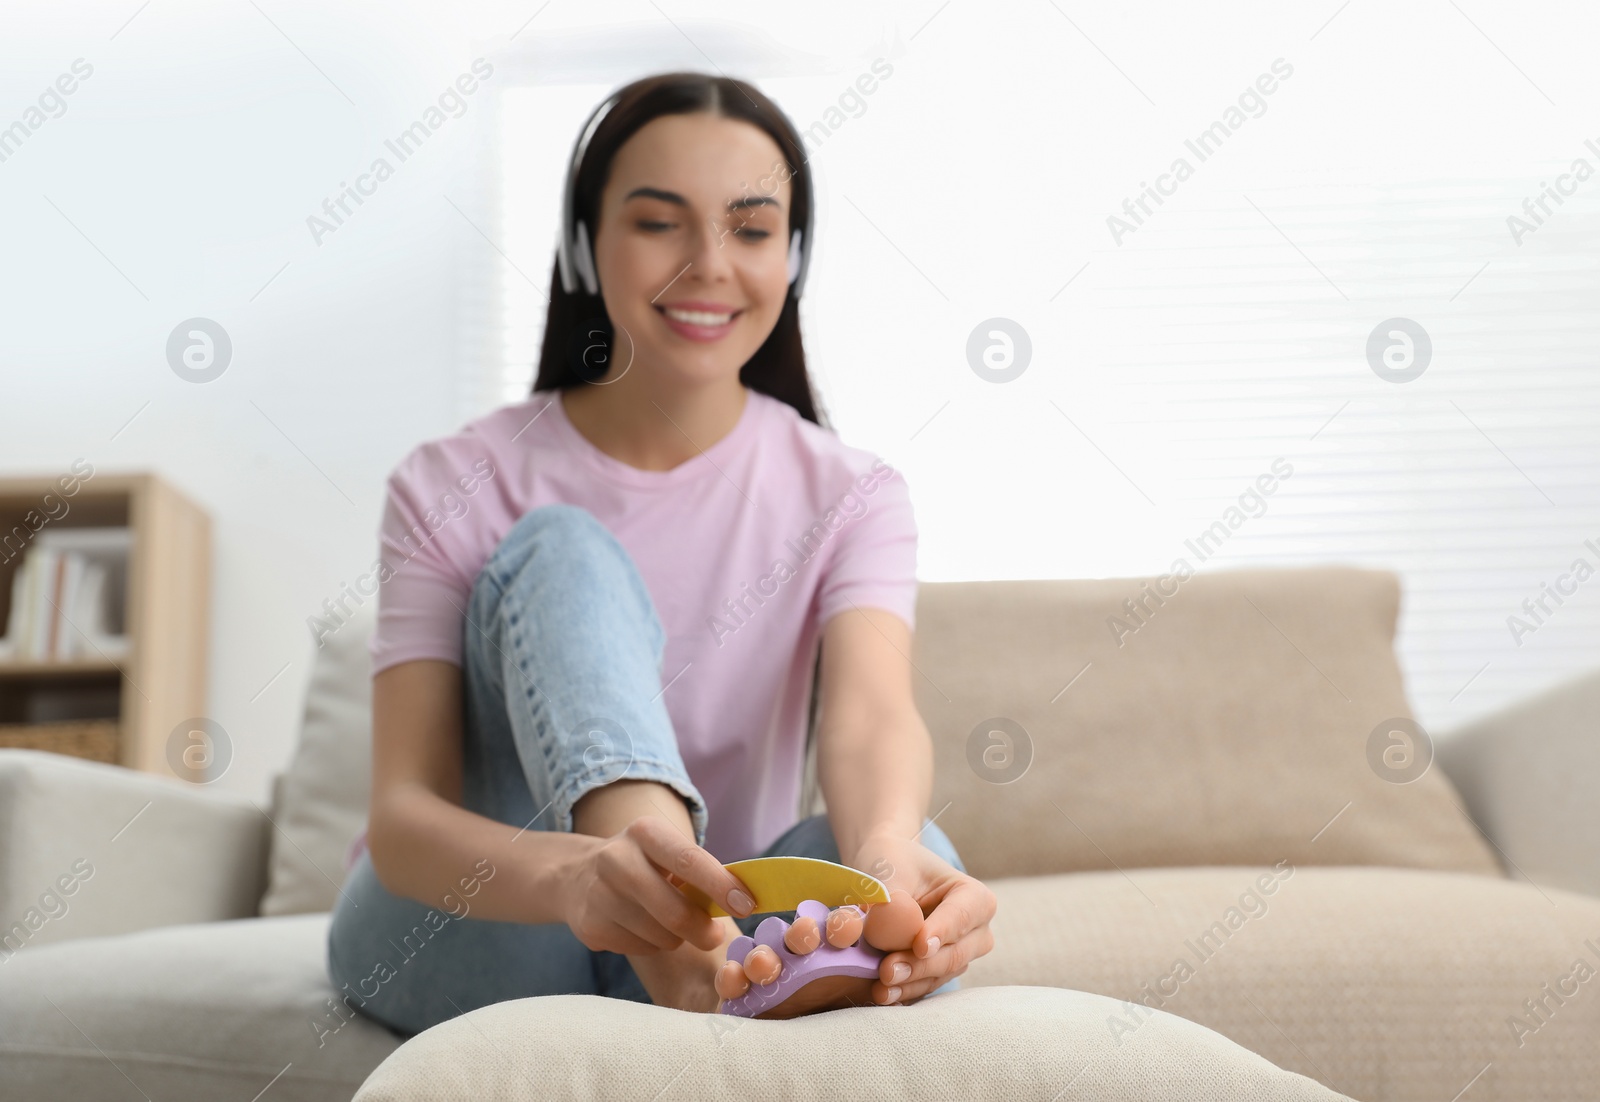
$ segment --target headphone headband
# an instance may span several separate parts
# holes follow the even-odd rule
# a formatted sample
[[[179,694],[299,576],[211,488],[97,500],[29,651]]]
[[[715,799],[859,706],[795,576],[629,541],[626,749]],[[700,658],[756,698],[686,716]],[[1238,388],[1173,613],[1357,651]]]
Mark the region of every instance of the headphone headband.
[[[577,177],[589,145],[602,121],[621,98],[622,89],[612,93],[594,109],[579,134],[568,167],[562,205],[562,223],[558,246],[558,263],[563,289],[569,294],[577,293],[580,286],[591,296],[599,293],[590,229],[579,219],[577,209]],[[808,201],[804,228],[795,228],[791,236],[788,260],[789,281],[796,299],[800,297],[809,266],[815,220],[815,196],[807,163],[803,159],[796,174],[804,179]],[[803,144],[790,123],[780,113],[780,120],[795,147],[803,150]]]

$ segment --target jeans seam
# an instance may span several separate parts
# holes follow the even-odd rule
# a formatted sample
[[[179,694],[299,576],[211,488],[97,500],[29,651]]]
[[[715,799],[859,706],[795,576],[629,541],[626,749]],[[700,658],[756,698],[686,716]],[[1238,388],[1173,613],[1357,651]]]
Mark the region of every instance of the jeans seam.
[[[515,739],[515,705],[509,697],[510,665],[520,674],[522,694],[548,776],[556,779],[551,805],[557,814],[556,829],[572,830],[572,808],[585,793],[617,779],[644,779],[668,785],[688,802],[698,844],[704,845],[710,812],[703,797],[686,775],[681,760],[634,760],[624,777],[609,776],[615,768],[588,768],[563,776],[563,735],[552,728],[550,710],[569,697],[568,689],[582,697],[589,687],[563,685],[558,702],[537,685],[527,669],[532,657],[525,630],[527,626],[511,605],[518,578],[526,566],[534,536],[520,529],[516,538],[501,540],[479,573],[490,589],[483,596],[491,609],[488,634],[476,643],[484,662],[499,672],[497,689],[509,713]],[[657,677],[668,638],[644,579],[616,536],[597,522],[595,531],[582,542],[603,543],[607,555],[620,555],[631,600],[645,644],[650,648]],[[504,646],[497,659],[487,648],[499,649]]]
[[[502,561],[510,551],[521,549],[522,540],[512,543],[503,538],[491,552],[482,570],[488,573],[502,593],[509,585],[509,572],[502,568]]]

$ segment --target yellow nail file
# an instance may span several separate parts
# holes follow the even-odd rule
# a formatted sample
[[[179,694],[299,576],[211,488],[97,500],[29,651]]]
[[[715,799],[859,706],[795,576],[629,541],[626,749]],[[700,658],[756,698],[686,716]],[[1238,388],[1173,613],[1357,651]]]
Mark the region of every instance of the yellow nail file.
[[[863,907],[889,901],[889,891],[882,882],[859,870],[825,860],[795,856],[777,856],[749,859],[726,864],[725,868],[745,884],[755,899],[754,913],[795,911],[803,900],[814,899],[831,908],[851,904]],[[714,918],[731,914],[692,883],[678,884],[679,890]]]

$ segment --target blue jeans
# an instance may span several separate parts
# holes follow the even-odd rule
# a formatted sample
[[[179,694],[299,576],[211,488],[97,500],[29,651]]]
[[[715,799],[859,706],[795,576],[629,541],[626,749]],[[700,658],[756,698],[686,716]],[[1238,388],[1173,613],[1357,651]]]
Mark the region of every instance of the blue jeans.
[[[666,636],[649,593],[626,549],[590,513],[574,505],[554,504],[532,509],[510,528],[475,581],[464,626],[463,669],[464,712],[462,806],[485,817],[526,829],[572,831],[572,808],[585,793],[624,777],[662,782],[685,797],[698,843],[704,845],[709,812],[685,769],[661,692],[660,672]],[[652,1002],[625,955],[586,948],[566,925],[476,919],[461,899],[450,910],[394,895],[381,885],[365,851],[346,879],[330,920],[327,972],[348,1006],[406,1036],[474,1009],[501,1001],[550,994],[579,993]],[[760,856],[791,855],[841,861],[829,820],[818,814],[795,823]],[[951,841],[927,819],[919,841],[956,868],[965,871]],[[748,935],[765,915],[754,914],[735,921]],[[927,997],[959,988],[954,978]]]

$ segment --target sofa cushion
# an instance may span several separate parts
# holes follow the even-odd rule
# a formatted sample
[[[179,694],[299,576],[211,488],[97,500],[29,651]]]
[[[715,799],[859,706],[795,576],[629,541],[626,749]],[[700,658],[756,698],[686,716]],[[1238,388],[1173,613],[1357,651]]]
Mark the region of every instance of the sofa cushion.
[[[1428,767],[1418,778],[1381,768],[1393,720],[1411,716],[1393,646],[1401,588],[1392,571],[1331,567],[1225,571],[1178,578],[924,584],[919,597],[914,679],[917,705],[933,736],[936,760],[932,813],[957,846],[968,871],[981,878],[1117,868],[1260,864],[1391,865],[1502,875],[1497,860],[1459,806],[1459,797],[1440,770]]]
[[[503,1002],[472,1011],[420,1033],[383,1061],[353,1102],[456,1102],[461,1099],[529,1100],[550,1098],[797,1099],[855,1098],[997,1100],[1050,1097],[1161,1100],[1334,1100],[1343,1097],[1302,1076],[1281,1070],[1220,1036],[1173,1015],[1154,1013],[1139,1032],[1117,1044],[1102,1025],[1118,1004],[1097,995],[1032,986],[958,990],[905,1007],[856,1007],[779,1022],[689,1013],[591,995],[562,995]]]
[[[345,876],[345,852],[365,826],[371,790],[371,679],[368,641],[374,622],[373,601],[356,607],[342,625],[323,635],[314,653],[301,730],[293,758],[279,781],[268,885],[259,908],[263,916],[330,911]]]
[[[1276,1063],[1366,1102],[1600,1099],[1600,899],[1457,872],[1296,865],[1264,868],[1133,869],[990,881],[998,901],[994,951],[974,962],[962,978],[964,991],[992,984],[1038,984],[1082,989],[1134,1004],[1101,1019],[1100,1028],[1127,1036],[1150,1007],[1194,1020]]]
[[[252,1099],[265,1091],[265,1102],[347,1102],[368,1073],[401,1042],[399,1036],[338,1004],[348,1022],[334,1012],[336,993],[324,965],[329,914],[259,918],[181,926],[27,948],[0,967],[0,1098],[119,1102],[140,1097],[159,1099]]]

